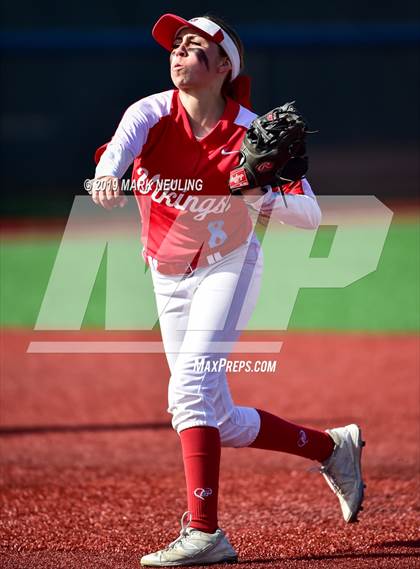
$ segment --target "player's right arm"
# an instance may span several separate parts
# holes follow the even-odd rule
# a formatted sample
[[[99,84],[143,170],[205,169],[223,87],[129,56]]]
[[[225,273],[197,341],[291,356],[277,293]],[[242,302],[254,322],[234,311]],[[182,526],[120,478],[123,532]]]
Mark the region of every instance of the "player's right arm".
[[[92,185],[91,197],[94,203],[103,207],[108,210],[114,207],[123,207],[127,200],[121,190],[120,180],[134,160],[140,153],[147,138],[150,126],[150,117],[146,115],[147,105],[141,100],[129,107],[124,114],[112,139],[107,145],[99,160],[95,172],[95,178]]]

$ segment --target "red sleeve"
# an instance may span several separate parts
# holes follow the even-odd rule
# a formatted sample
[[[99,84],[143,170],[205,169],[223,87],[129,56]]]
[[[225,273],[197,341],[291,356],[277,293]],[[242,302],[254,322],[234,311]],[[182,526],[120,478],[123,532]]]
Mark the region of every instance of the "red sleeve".
[[[102,155],[105,151],[109,143],[110,142],[103,144],[102,146],[97,149],[94,155],[94,158],[95,164],[98,164],[100,159]]]
[[[284,194],[293,194],[295,195],[300,194],[304,194],[302,180],[296,180],[298,181],[289,182],[283,185],[282,186],[281,188]],[[272,189],[273,192],[280,192],[280,187],[275,185]]]

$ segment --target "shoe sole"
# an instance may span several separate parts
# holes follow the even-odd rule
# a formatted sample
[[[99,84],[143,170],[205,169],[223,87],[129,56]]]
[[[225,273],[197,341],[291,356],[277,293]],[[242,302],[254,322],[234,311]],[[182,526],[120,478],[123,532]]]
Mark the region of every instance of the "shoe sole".
[[[354,523],[358,521],[358,515],[361,510],[363,510],[362,506],[364,498],[364,490],[366,486],[363,481],[362,473],[361,462],[362,451],[366,444],[366,442],[362,438],[362,434],[361,429],[357,424],[356,426],[358,430],[356,442],[352,437],[355,447],[355,453],[354,455],[356,468],[358,472],[358,476],[360,480],[361,490],[361,494],[359,502],[355,511],[348,520],[345,521],[348,523]]]
[[[141,567],[159,567],[180,566],[189,567],[194,566],[224,564],[233,564],[238,562],[238,557],[233,557],[215,561],[206,561],[208,562],[196,560],[189,563],[167,562],[164,564],[159,564],[151,565],[153,564],[148,565],[140,563]]]

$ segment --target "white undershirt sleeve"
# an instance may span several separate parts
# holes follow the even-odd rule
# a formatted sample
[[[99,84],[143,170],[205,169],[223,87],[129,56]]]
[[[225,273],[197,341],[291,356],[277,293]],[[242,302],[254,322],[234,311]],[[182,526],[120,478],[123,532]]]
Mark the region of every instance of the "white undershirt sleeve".
[[[141,107],[141,101],[130,106],[124,114],[120,123],[111,141],[102,155],[95,171],[95,178],[106,176],[114,176],[121,179],[134,160],[140,153],[148,135],[149,129],[148,119]]]
[[[307,180],[303,178],[302,183],[304,194],[282,194],[278,192],[273,192],[270,186],[267,187],[267,192],[257,200],[252,202],[247,201],[248,207],[264,216],[271,217],[277,221],[286,224],[305,229],[315,229],[320,225],[321,219],[321,212],[315,196]]]

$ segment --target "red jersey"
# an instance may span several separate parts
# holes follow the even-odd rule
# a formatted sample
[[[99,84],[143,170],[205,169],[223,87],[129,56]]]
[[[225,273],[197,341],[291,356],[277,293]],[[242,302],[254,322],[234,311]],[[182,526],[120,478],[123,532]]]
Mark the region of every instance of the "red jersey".
[[[137,199],[142,220],[142,240],[145,258],[150,256],[159,262],[190,263],[194,260],[194,265],[205,265],[212,264],[243,243],[252,232],[252,222],[246,205],[242,199],[230,195],[228,183],[231,170],[238,164],[239,150],[245,133],[251,122],[257,115],[228,98],[221,118],[211,132],[199,140],[193,134],[187,114],[180,100],[178,90],[170,90],[143,98],[129,107],[123,117],[111,142],[107,145],[96,170],[95,177],[108,176],[122,177],[129,166],[133,162],[132,187]],[[290,187],[290,193],[304,193],[299,182]]]

